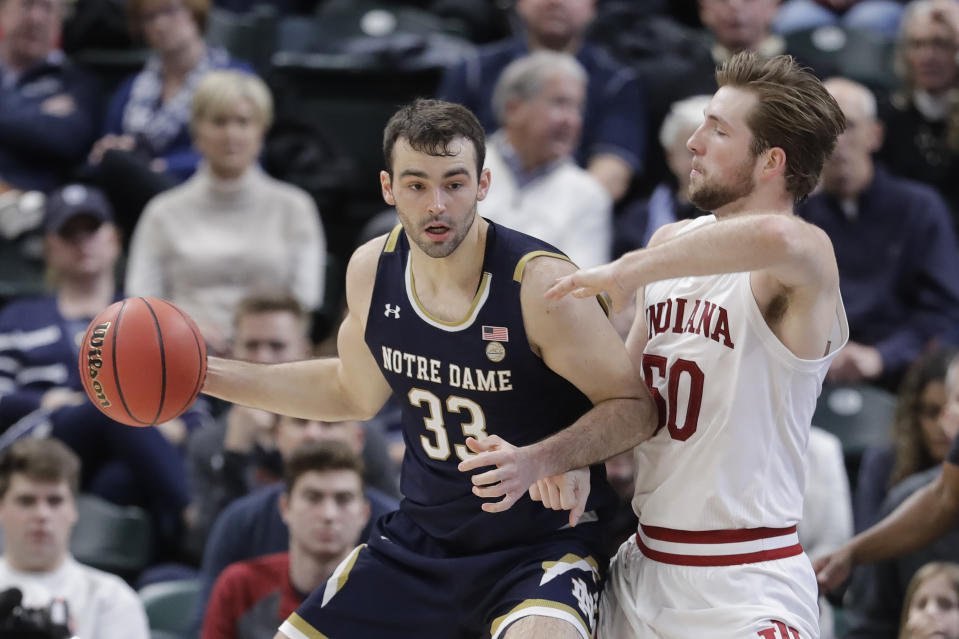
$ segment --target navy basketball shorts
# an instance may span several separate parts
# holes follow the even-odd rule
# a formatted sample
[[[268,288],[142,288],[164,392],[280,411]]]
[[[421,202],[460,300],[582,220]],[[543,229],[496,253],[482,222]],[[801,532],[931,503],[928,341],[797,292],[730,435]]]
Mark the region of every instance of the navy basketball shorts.
[[[479,554],[458,557],[445,552],[398,511],[381,519],[374,528],[369,543],[359,546],[338,567],[326,584],[316,589],[279,629],[290,639],[423,639],[499,639],[513,622],[534,614],[567,620],[586,639],[592,637],[603,576],[609,560],[598,552],[599,523],[588,523],[555,532],[548,540]]]

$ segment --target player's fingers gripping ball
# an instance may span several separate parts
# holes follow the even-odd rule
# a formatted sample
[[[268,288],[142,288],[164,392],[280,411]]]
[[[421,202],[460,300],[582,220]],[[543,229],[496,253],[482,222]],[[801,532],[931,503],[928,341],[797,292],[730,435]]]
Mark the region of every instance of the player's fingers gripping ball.
[[[175,419],[192,405],[203,386],[207,365],[206,345],[196,325],[188,315],[171,303],[155,298],[126,298],[107,307],[90,323],[81,344],[78,363],[85,391],[93,403],[110,418],[130,426],[149,426]]]

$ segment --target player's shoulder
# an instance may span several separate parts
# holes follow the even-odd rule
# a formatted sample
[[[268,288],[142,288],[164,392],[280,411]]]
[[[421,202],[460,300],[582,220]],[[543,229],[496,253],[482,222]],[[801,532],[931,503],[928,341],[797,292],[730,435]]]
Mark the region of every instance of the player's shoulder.
[[[347,270],[347,278],[358,282],[365,281],[372,283],[381,254],[386,250],[390,244],[395,242],[399,233],[402,233],[402,227],[398,225],[388,233],[379,235],[368,240],[357,247],[350,258]]]
[[[520,261],[514,273],[514,278],[522,283],[524,287],[541,288],[544,292],[558,278],[563,277],[577,270],[577,266],[567,257],[559,253],[542,252],[530,255],[528,259]]]
[[[663,225],[654,232],[647,243],[646,248],[650,248],[663,243],[677,236],[690,226],[693,220],[681,220]]]
[[[377,236],[363,243],[355,250],[348,263],[346,274],[346,292],[347,304],[353,313],[364,316],[372,298],[380,256],[389,249],[391,243],[395,244],[403,228],[398,226],[389,233]]]

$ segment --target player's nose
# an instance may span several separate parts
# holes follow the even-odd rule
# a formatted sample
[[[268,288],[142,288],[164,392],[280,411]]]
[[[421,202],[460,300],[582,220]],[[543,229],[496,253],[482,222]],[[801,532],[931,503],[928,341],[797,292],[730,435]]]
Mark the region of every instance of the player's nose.
[[[687,149],[695,154],[700,154],[703,148],[702,139],[702,134],[703,126],[700,126],[691,134],[686,143]]]
[[[438,188],[433,190],[428,206],[428,210],[431,215],[438,215],[443,213],[446,209],[445,195],[441,189]]]

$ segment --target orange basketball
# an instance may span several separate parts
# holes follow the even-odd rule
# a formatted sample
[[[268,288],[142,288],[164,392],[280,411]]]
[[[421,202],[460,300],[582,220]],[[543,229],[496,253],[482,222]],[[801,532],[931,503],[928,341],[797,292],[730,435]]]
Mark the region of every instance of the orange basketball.
[[[204,382],[207,366],[206,345],[196,325],[188,315],[169,302],[157,298],[136,297],[114,303],[99,314],[90,324],[84,336],[79,355],[79,368],[85,391],[96,406],[113,420],[132,426],[150,426],[176,418],[188,409],[196,399]]]

